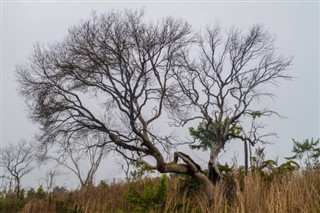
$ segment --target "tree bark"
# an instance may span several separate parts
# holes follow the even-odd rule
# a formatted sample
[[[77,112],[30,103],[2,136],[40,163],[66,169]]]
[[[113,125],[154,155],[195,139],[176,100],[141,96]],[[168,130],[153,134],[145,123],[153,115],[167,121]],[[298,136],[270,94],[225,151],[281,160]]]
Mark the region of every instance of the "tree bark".
[[[218,168],[218,164],[217,160],[218,156],[219,153],[222,148],[222,147],[221,143],[216,143],[212,149],[211,150],[210,155],[210,159],[208,165],[209,179],[212,183],[216,183],[221,177],[221,174]]]
[[[16,189],[15,187],[17,199],[19,199],[20,195],[20,179],[18,178],[16,178]]]
[[[247,173],[248,169],[248,144],[246,140],[244,142],[244,153],[245,157],[244,155],[245,159],[245,170]]]
[[[207,199],[208,204],[212,203],[214,199],[214,186],[210,179],[204,174],[200,172],[196,172],[192,177],[196,179],[201,185],[202,189],[202,191],[206,197]]]
[[[200,171],[199,170],[195,171],[187,165],[183,164],[174,163],[170,163],[166,165],[166,169],[165,172],[167,173],[171,173],[171,172],[179,174],[188,174],[197,181],[198,181],[202,188],[202,191],[205,196],[207,199],[208,204],[212,203],[214,198],[214,185],[208,177]]]
[[[214,185],[211,181],[201,170],[200,166],[195,163],[189,156],[181,152],[175,152],[174,155],[174,160],[168,164],[164,164],[165,168],[164,173],[170,173],[185,174],[189,175],[197,181],[199,182],[203,190],[202,191],[206,197],[207,199],[208,204],[213,202],[214,196]],[[178,163],[179,158],[186,164],[182,164]]]

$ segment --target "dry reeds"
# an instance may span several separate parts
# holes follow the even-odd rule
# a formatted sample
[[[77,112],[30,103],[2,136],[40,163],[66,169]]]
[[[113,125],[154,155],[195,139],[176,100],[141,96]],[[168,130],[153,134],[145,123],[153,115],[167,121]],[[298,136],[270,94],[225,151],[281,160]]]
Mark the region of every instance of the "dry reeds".
[[[179,191],[179,180],[176,176],[168,179],[168,195],[165,203],[162,212],[172,213],[177,212],[181,213],[186,212],[212,212],[217,213],[222,212],[271,213],[306,212],[304,213],[320,212],[320,171],[309,171],[298,173],[290,174],[278,177],[271,181],[263,180],[259,175],[253,174],[248,175],[240,182],[240,187],[236,187],[232,197],[226,191],[227,183],[221,182],[216,185],[214,200],[210,205],[206,201],[205,197],[198,192],[191,194]],[[129,205],[124,196],[128,188],[128,184],[124,183],[114,183],[105,188],[97,187],[89,187],[71,192],[64,192],[60,194],[53,194],[50,207],[46,199],[42,200],[32,199],[27,202],[21,212],[28,213],[34,212],[51,213],[59,212],[90,213],[114,212],[119,213],[128,212],[132,212],[133,208]],[[143,192],[146,182],[142,180],[134,184],[138,192]],[[155,184],[159,184],[159,179],[155,179]],[[150,210],[150,212],[160,212],[156,210]]]

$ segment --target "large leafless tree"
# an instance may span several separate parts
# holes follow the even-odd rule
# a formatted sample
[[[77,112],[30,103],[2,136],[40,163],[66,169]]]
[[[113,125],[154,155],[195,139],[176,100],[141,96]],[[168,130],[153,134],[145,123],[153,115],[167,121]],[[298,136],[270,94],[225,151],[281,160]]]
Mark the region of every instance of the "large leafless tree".
[[[106,140],[102,143],[97,144],[98,147],[109,146],[125,158],[139,163],[163,173],[188,174],[203,184],[205,192],[209,200],[213,198],[212,192],[214,188],[212,181],[202,172],[200,167],[187,155],[181,152],[175,152],[171,161],[166,160],[169,148],[180,144],[164,128],[165,123],[161,122],[170,114],[178,124],[184,124],[191,119],[182,115],[195,109],[199,110],[197,117],[211,122],[215,121],[222,122],[228,116],[227,126],[229,127],[236,123],[239,117],[249,112],[247,108],[256,95],[256,86],[265,82],[271,82],[284,76],[282,73],[289,64],[283,59],[274,59],[266,54],[272,47],[272,42],[258,26],[251,30],[248,41],[240,33],[235,31],[228,36],[227,43],[220,54],[218,61],[212,58],[220,41],[213,32],[209,33],[208,44],[202,39],[194,35],[190,25],[182,20],[169,17],[155,23],[148,23],[143,20],[143,13],[138,11],[124,11],[92,16],[91,20],[83,21],[70,29],[64,40],[46,47],[37,45],[29,63],[20,65],[17,72],[22,94],[30,108],[32,119],[41,125],[40,141],[44,144],[50,144],[59,141],[71,145],[75,134],[101,133],[105,135]],[[219,134],[212,140],[215,145],[212,152],[218,152],[230,136],[226,128],[216,127]],[[226,103],[216,107],[215,101],[225,101],[224,94],[230,94],[235,97],[235,110],[225,110]],[[248,68],[247,61],[259,61],[262,54],[261,69],[257,67]],[[196,60],[190,59],[189,52],[198,46],[203,51],[199,56],[197,50],[191,54]],[[214,153],[209,163],[214,164]],[[229,67],[222,65],[230,61]]]
[[[15,184],[15,192],[18,198],[20,194],[21,184],[22,178],[27,174],[33,169],[34,169],[33,163],[35,162],[35,155],[33,147],[30,144],[23,140],[16,145],[11,144],[8,146],[0,150],[0,155],[1,153],[0,160],[0,165],[4,167],[7,172],[14,178]]]

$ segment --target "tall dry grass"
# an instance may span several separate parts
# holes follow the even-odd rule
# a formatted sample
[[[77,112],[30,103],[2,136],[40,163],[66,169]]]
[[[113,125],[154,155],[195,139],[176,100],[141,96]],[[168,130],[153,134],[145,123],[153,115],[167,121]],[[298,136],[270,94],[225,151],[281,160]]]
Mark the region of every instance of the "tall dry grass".
[[[248,175],[242,180],[238,186],[231,188],[232,193],[230,193],[230,186],[228,182],[222,182],[216,185],[214,201],[208,205],[204,196],[200,192],[191,194],[179,191],[179,178],[175,177],[169,178],[168,185],[168,195],[162,211],[169,213],[179,212],[180,213],[188,212],[189,213],[210,212],[219,213],[230,212],[277,213],[289,213],[291,212],[320,213],[320,171],[309,171],[307,172],[291,174],[285,176],[277,177],[272,181],[265,181],[258,175]],[[51,198],[49,206],[49,198],[40,200],[35,199],[28,202],[20,212],[29,213],[39,212],[44,213],[67,212],[80,213],[99,213],[114,212],[118,213],[127,212],[132,212],[133,210],[124,197],[124,194],[128,188],[127,183],[115,183],[106,188],[96,187],[90,187],[68,193],[54,194]],[[135,187],[142,192],[146,183],[143,179],[135,183]],[[159,184],[159,179],[154,179],[155,184]],[[156,209],[149,212],[159,212]],[[225,192],[228,187],[229,193]]]
[[[290,212],[320,212],[320,171],[316,172],[310,172],[303,174],[293,174],[275,178],[275,180],[271,182],[265,182],[258,176],[249,176],[244,179],[244,183],[243,190],[240,192],[236,202],[231,204],[231,212],[254,212],[258,213],[271,212],[285,213]]]

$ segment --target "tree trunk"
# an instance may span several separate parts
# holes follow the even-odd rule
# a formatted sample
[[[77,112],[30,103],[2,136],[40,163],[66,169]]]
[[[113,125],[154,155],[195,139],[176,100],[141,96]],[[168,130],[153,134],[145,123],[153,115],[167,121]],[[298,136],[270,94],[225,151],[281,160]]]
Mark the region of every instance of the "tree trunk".
[[[214,186],[210,179],[204,174],[200,172],[198,172],[191,176],[194,178],[199,182],[202,188],[202,192],[203,192],[207,199],[207,201],[209,205],[213,202],[214,198]]]
[[[255,166],[253,161],[252,158],[252,150],[250,145],[249,148],[249,153],[250,165],[251,167]]]
[[[18,178],[16,178],[16,190],[15,188],[16,192],[17,199],[19,199],[20,195],[20,179]]]
[[[161,172],[168,173],[169,173],[173,172],[179,174],[185,174],[189,175],[197,181],[198,181],[203,189],[202,191],[206,197],[209,205],[212,202],[214,198],[214,185],[211,181],[206,175],[202,173],[200,166],[195,163],[189,156],[183,153],[179,152],[175,152],[173,161],[169,163],[164,165],[165,170]],[[179,164],[178,162],[178,158],[179,158],[186,163],[184,164]]]
[[[222,148],[222,147],[221,143],[216,143],[212,149],[211,150],[210,155],[210,159],[208,165],[209,178],[212,183],[216,183],[221,177],[221,174],[218,168],[218,164],[217,160],[218,156],[219,153]]]
[[[185,174],[189,175],[197,181],[198,181],[202,188],[202,191],[205,196],[206,196],[208,204],[212,203],[214,198],[214,185],[208,177],[200,171],[194,172],[186,165],[180,164],[168,164],[166,167],[166,171],[164,172],[173,172],[179,174]]]
[[[247,173],[248,169],[248,146],[247,141],[244,141],[244,149],[245,163],[245,170]]]

